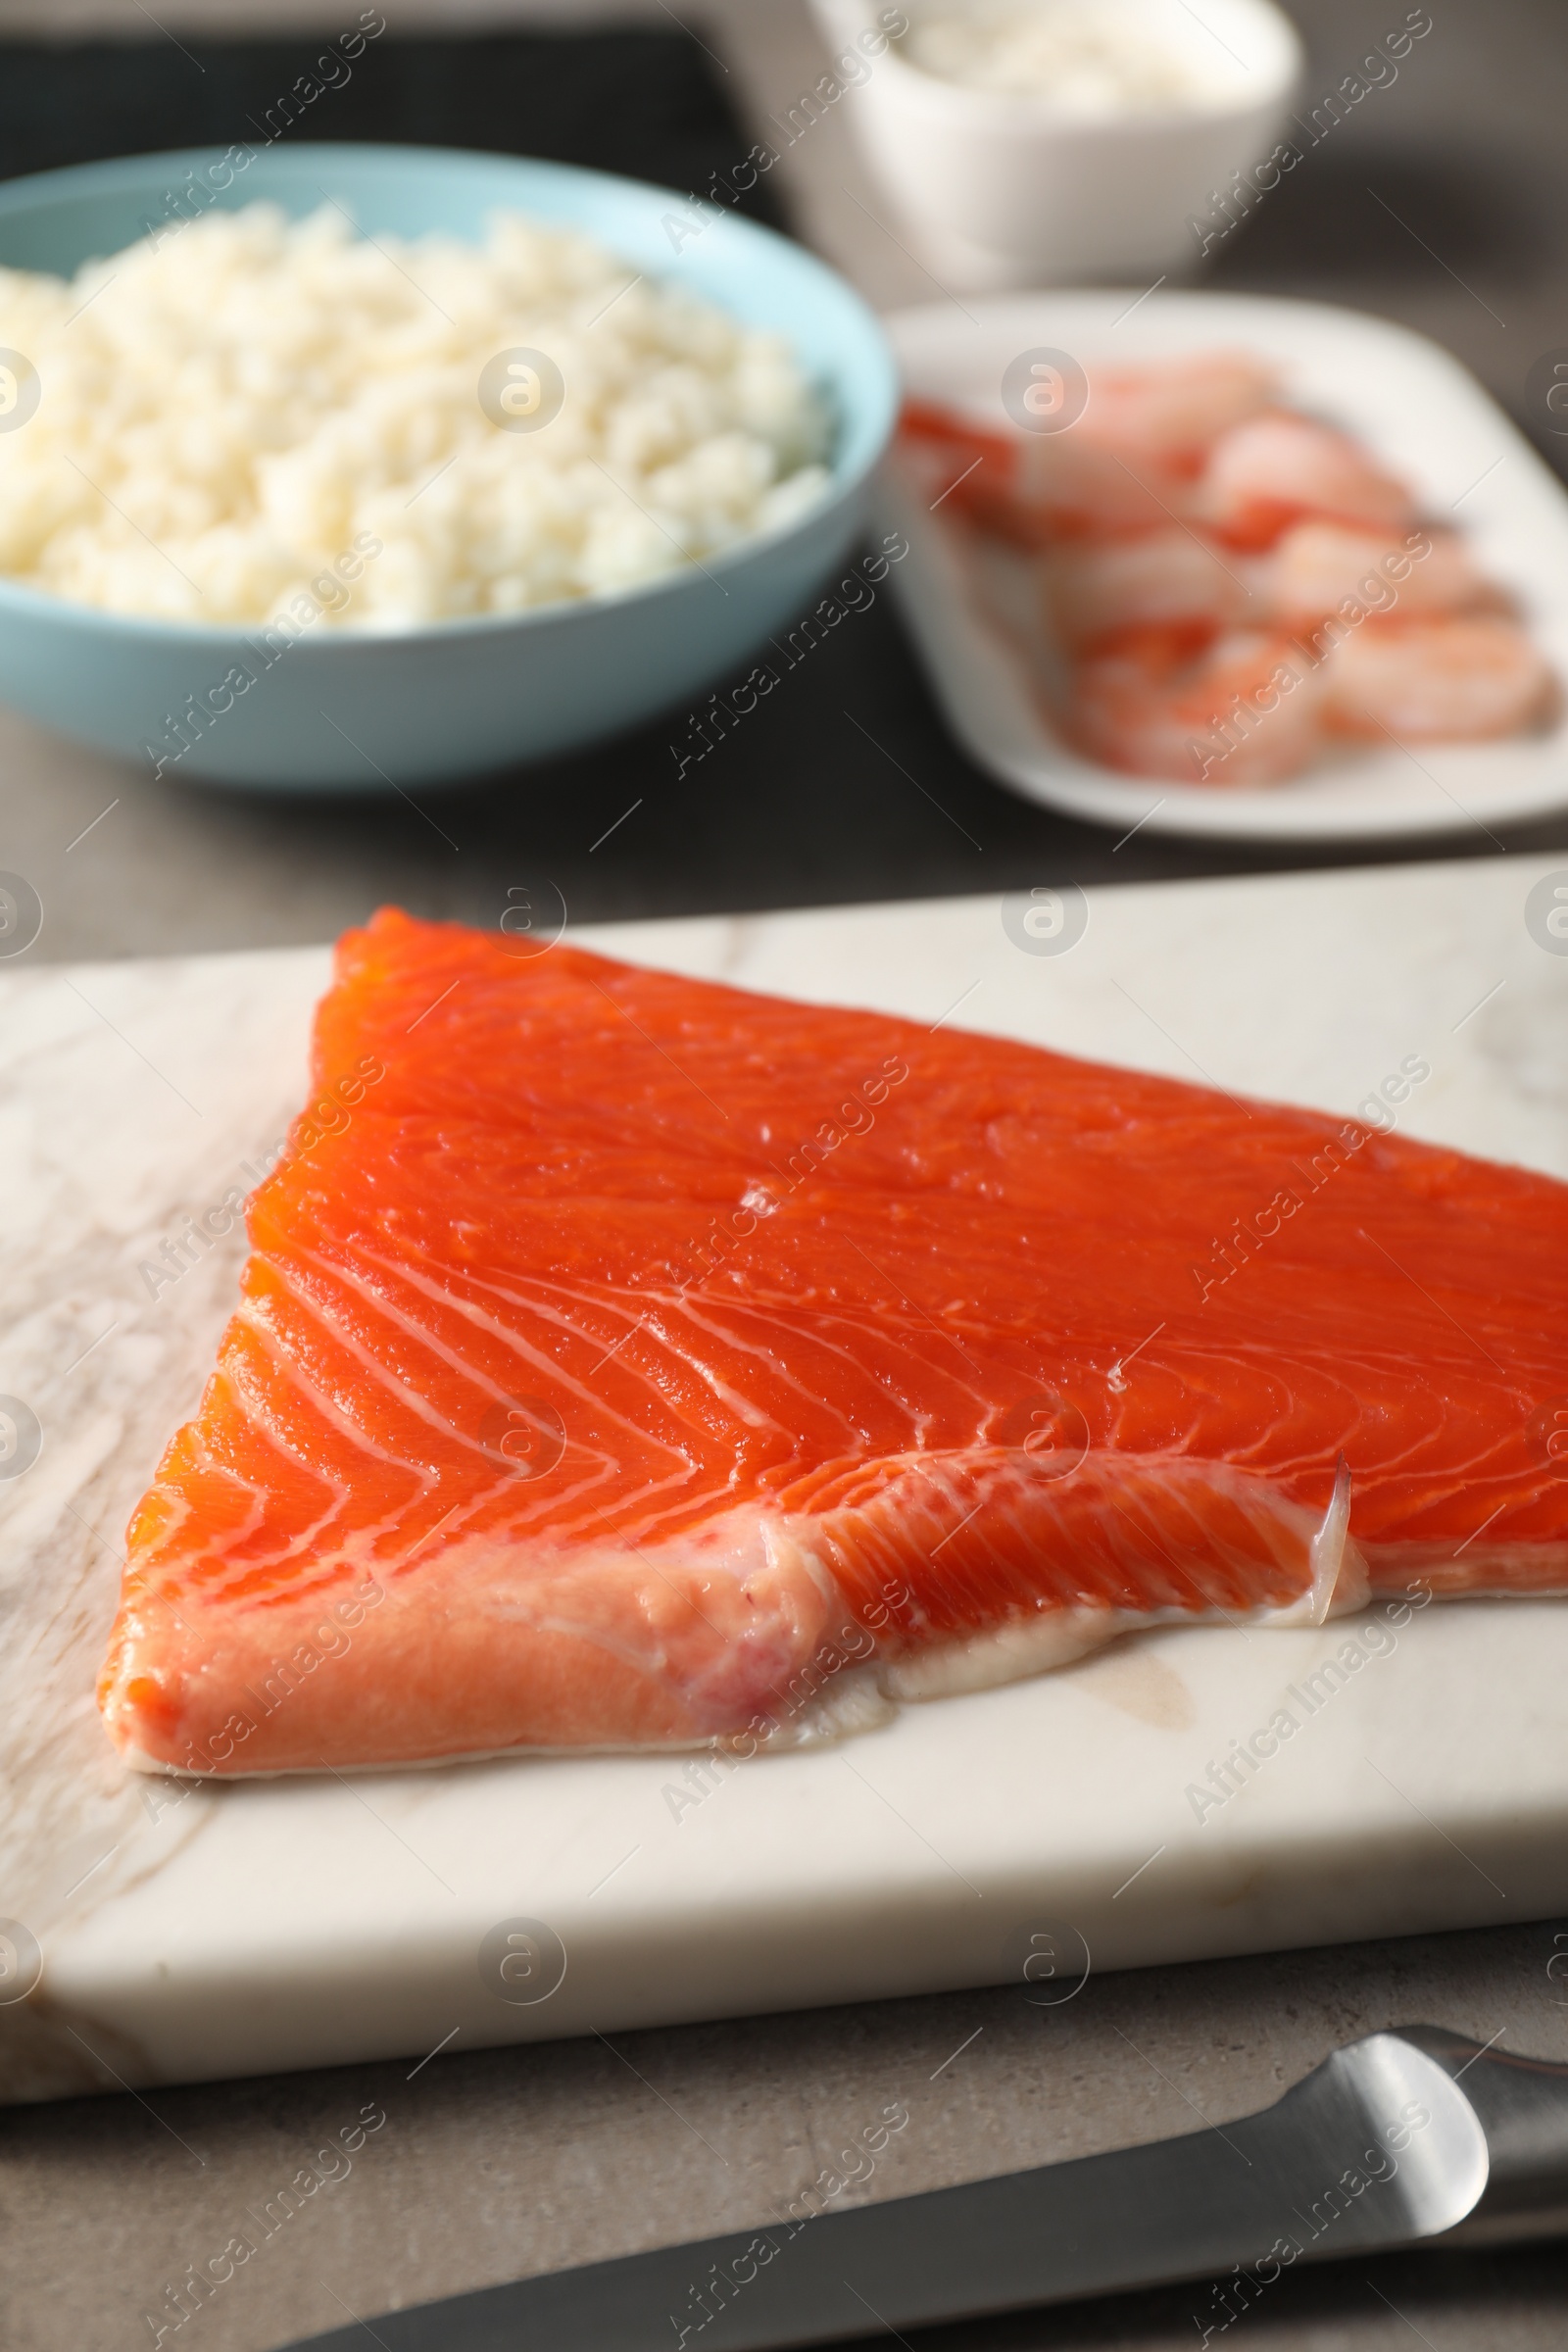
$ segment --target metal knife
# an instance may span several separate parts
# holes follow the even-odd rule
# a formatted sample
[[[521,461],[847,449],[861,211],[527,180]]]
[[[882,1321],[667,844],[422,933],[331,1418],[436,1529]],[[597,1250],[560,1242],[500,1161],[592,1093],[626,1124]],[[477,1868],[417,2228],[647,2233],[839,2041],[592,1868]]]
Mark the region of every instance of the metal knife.
[[[1568,2232],[1568,2065],[1515,2057],[1438,2028],[1415,2027],[1377,2034],[1340,2049],[1262,2113],[1169,2140],[679,2245],[466,2293],[375,2318],[368,2330],[387,2352],[770,2352],[1225,2273],[1242,2302],[1298,2261],[1443,2243],[1500,2242]],[[365,2352],[367,2323],[315,2335],[284,2352]]]

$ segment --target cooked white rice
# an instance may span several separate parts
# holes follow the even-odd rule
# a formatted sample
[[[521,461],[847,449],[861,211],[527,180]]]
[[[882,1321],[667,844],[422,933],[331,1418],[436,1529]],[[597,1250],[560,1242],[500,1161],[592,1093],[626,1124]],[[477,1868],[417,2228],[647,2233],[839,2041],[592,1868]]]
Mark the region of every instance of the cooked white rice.
[[[122,613],[214,625],[265,621],[304,594],[328,625],[392,628],[604,595],[677,569],[803,512],[826,486],[827,416],[787,344],[631,269],[586,237],[512,215],[495,217],[482,247],[438,237],[363,240],[342,212],[326,208],[298,224],[263,202],[176,226],[81,270],[74,280],[0,270],[0,344],[33,364],[42,389],[34,415],[0,437],[0,573],[32,589]],[[478,403],[479,372],[497,354],[521,347],[548,353],[565,381],[561,413],[535,432],[500,430]],[[380,542],[341,600],[318,585],[340,556]]]

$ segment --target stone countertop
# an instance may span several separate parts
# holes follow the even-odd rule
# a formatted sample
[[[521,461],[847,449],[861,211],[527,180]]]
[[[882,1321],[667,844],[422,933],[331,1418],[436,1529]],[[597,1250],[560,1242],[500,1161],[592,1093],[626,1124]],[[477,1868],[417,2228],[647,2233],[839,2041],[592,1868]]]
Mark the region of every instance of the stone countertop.
[[[902,2098],[912,2121],[859,2194],[893,2194],[1193,2128],[1262,2104],[1338,2043],[1383,2025],[1429,2020],[1547,2056],[1568,2057],[1568,1984],[1547,1973],[1568,1922],[1098,1977],[1059,2010],[999,1989],[560,2044],[60,2104],[7,2113],[0,2135],[6,2352],[103,2352],[156,2341],[155,2297],[214,2253],[362,2110],[385,2114],[345,2177],[299,2211],[171,2342],[248,2352],[402,2302],[744,2223],[798,2194],[870,2114]],[[39,871],[51,956],[94,956],[320,940],[381,897],[405,896],[427,911],[476,912],[552,853],[577,917],[653,914],[975,888],[937,816],[893,782],[779,811],[717,761],[701,803],[665,810],[612,862],[581,847],[620,811],[636,746],[578,764],[552,805],[520,816],[500,795],[466,797],[452,853],[409,810],[332,808],[308,812],[146,786],[138,777],[0,720],[0,832],[9,868]],[[1568,24],[1553,0],[1447,0],[1396,86],[1375,94],[1223,258],[1216,282],[1344,301],[1399,318],[1450,346],[1521,419],[1529,365],[1564,337],[1558,302],[1568,240],[1560,122],[1568,86]],[[1401,2258],[1285,2275],[1248,2321],[1276,2352],[1363,2352],[1423,2340],[1440,2352],[1555,2352],[1568,2334],[1568,2280],[1560,2248]],[[1260,868],[1274,858],[1132,842],[1112,866],[1105,838],[1016,803],[969,774],[957,812],[985,844],[987,885]],[[929,283],[876,221],[842,120],[830,114],[784,163],[801,228],[884,306],[930,297]],[[943,2332],[948,2349],[1190,2345],[1216,2317],[1208,2289],[1183,2289]],[[756,121],[791,104],[822,70],[801,0],[680,9],[725,58]],[[429,0],[395,11],[401,30],[425,23],[668,19],[659,0],[457,7]],[[1296,0],[1317,82],[1330,89],[1384,24],[1350,0]],[[19,36],[101,27],[146,36],[134,0],[0,0],[0,27]],[[953,758],[890,623],[880,693],[928,741],[933,761]],[[172,28],[254,25],[224,0],[166,0],[158,18]],[[322,0],[268,9],[267,26],[326,24]],[[805,723],[777,755],[812,766]],[[1508,847],[1568,844],[1564,823]]]
[[[388,2064],[10,2111],[1,2154],[7,2352],[108,2352],[152,2344],[161,2290],[222,2250],[237,2230],[274,2232],[178,2333],[163,2344],[252,2352],[408,2301],[756,2223],[802,2192],[886,2104],[903,2102],[911,2120],[856,2196],[895,2195],[1130,2142],[1224,2123],[1269,2101],[1337,2044],[1388,2025],[1428,2019],[1548,2056],[1568,2057],[1568,1986],[1547,1977],[1553,1930],[1535,1926],[1094,1978],[1065,2007],[1033,2008],[1020,1987],[931,1998]],[[1568,2298],[1560,2247],[1395,2257],[1286,2272],[1249,2318],[1251,2339],[1274,2352],[1382,2352],[1422,2338],[1436,2352],[1559,2352]],[[1216,2312],[1202,2283],[940,2331],[929,2352],[1082,2352],[1107,2346],[1189,2352]],[[278,2223],[277,2191],[367,2111],[385,2114],[347,2173]]]

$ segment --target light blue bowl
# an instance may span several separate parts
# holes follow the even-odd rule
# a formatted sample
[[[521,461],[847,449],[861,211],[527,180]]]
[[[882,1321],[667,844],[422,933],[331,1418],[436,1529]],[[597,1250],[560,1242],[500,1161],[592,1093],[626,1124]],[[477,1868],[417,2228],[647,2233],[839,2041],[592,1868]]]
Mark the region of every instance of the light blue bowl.
[[[753,324],[785,334],[825,394],[838,420],[830,490],[802,519],[654,583],[593,601],[381,634],[308,629],[222,712],[211,712],[228,669],[246,660],[248,630],[137,620],[60,601],[0,581],[0,698],[61,732],[148,764],[172,743],[166,720],[196,695],[210,713],[173,772],[232,785],[370,790],[452,779],[578,748],[685,703],[733,672],[751,651],[795,616],[856,537],[866,484],[890,432],[897,395],[893,362],[874,316],[836,274],[798,246],[732,214],[714,214],[695,237],[668,228],[689,201],[651,185],[557,165],[450,150],[316,143],[259,155],[215,201],[230,209],[263,197],[301,217],[334,198],[368,234],[479,236],[489,214],[502,207],[583,229],[649,274],[685,287]],[[148,156],[37,174],[0,186],[0,264],[70,274],[86,259],[120,250],[169,215],[167,192],[216,161],[205,151]]]

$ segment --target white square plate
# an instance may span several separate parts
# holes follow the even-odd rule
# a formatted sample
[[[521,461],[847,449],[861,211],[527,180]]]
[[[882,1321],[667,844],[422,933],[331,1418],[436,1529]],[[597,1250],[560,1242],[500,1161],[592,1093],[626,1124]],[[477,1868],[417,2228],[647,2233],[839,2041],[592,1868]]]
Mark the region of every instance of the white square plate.
[[[1536,641],[1568,680],[1568,495],[1499,409],[1447,353],[1402,327],[1339,308],[1238,294],[1094,290],[950,301],[898,313],[885,320],[909,394],[992,414],[1005,427],[999,381],[1007,363],[1030,348],[1064,350],[1087,366],[1124,366],[1220,347],[1253,349],[1279,365],[1289,400],[1350,430],[1415,490],[1430,520],[1461,526],[1480,567],[1513,596]],[[1157,832],[1286,840],[1404,837],[1516,822],[1568,807],[1568,710],[1549,731],[1510,741],[1368,751],[1355,746],[1296,781],[1243,789],[1129,777],[1086,760],[1053,733],[1032,688],[1028,656],[995,615],[1015,589],[1006,557],[979,551],[919,498],[894,459],[880,487],[888,524],[905,531],[912,554],[890,574],[949,721],[977,763],[1026,797],[1122,831],[1144,824]]]

